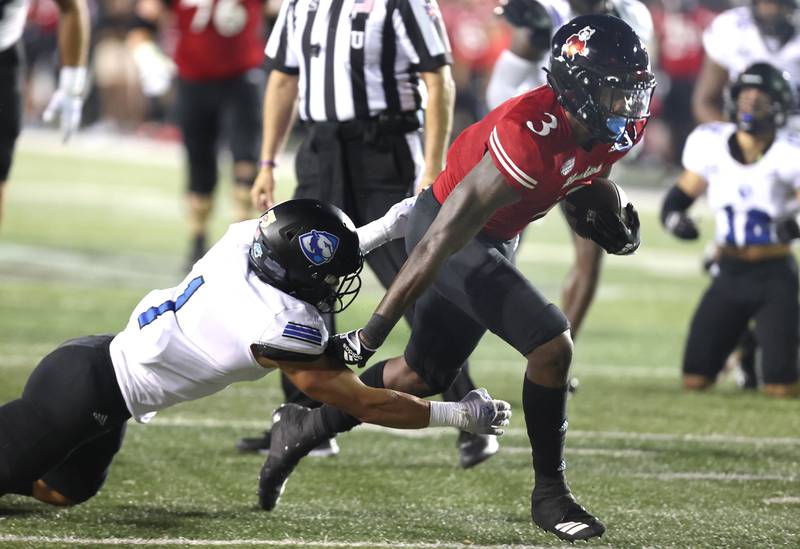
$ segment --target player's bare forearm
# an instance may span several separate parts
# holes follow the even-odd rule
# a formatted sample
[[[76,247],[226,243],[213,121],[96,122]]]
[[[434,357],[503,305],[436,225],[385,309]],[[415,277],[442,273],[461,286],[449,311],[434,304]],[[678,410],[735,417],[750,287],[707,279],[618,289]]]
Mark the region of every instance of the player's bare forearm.
[[[375,312],[393,324],[397,322],[404,312],[432,282],[444,262],[478,233],[498,208],[519,201],[518,193],[508,186],[487,154],[451,193],[426,233],[415,247],[388,290]]]
[[[692,109],[695,120],[699,123],[704,123],[725,120],[722,109],[724,88],[728,80],[728,73],[726,69],[707,57],[704,63],[692,96]]]
[[[391,390],[374,388],[364,385],[354,372],[343,366],[335,366],[331,360],[323,356],[317,364],[294,365],[282,364],[280,368],[298,388],[310,398],[333,406],[365,423],[371,423],[393,428],[412,429],[427,427],[430,421],[430,406],[428,402],[408,394]]]
[[[428,92],[428,99],[425,114],[425,142],[424,146],[425,170],[423,180],[426,186],[430,184],[444,167],[445,156],[451,132],[455,94],[455,86],[450,67],[445,65],[436,72],[423,72],[422,76]]]
[[[263,136],[261,158],[274,160],[286,140],[289,130],[294,119],[295,106],[298,95],[298,76],[284,73],[277,70],[272,70],[269,76],[265,93],[263,109]]]
[[[60,16],[58,40],[61,64],[68,67],[85,66],[87,62],[90,37],[89,14],[86,0],[56,0],[60,11]]]

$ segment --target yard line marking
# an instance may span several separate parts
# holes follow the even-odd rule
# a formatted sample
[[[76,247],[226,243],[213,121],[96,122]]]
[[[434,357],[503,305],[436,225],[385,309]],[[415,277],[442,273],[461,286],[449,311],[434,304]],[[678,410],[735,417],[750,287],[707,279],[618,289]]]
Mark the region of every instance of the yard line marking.
[[[620,457],[640,457],[651,456],[655,453],[652,451],[629,449],[614,449],[592,448],[573,448],[567,447],[565,452],[569,455],[595,456]],[[531,454],[531,447],[510,447],[502,444],[500,452],[512,454]]]
[[[747,444],[771,446],[789,446],[800,445],[800,437],[757,437],[711,433],[707,434],[653,433],[617,431],[601,431],[569,430],[568,438],[577,439],[626,440],[701,443]],[[152,426],[171,427],[257,429],[264,429],[266,422],[262,420],[229,420],[210,418],[202,418],[178,415],[168,415],[163,417],[158,416],[145,427],[131,422],[131,425],[147,428]],[[442,427],[413,430],[394,429],[370,424],[360,425],[356,432],[363,431],[375,432],[404,438],[419,439],[439,438],[452,436],[454,432],[450,427]],[[527,431],[523,428],[504,428],[505,439],[521,436],[527,436]]]
[[[793,482],[796,478],[792,475],[759,474],[739,473],[707,472],[670,472],[666,473],[635,473],[631,475],[635,477],[662,480],[704,480],[727,481],[772,481]]]
[[[766,498],[762,500],[765,504],[800,504],[800,496],[784,496],[780,497]]]
[[[400,542],[367,542],[363,541],[307,540],[290,539],[274,540],[252,539],[233,539],[229,540],[211,539],[165,538],[84,538],[69,536],[61,537],[30,536],[7,534],[0,534],[0,542],[22,542],[47,544],[96,545],[146,546],[159,545],[200,546],[224,546],[235,545],[281,547],[314,547],[341,548],[362,547],[367,548],[444,549],[538,549],[545,546],[513,544],[481,545],[467,543],[455,543],[427,542],[412,543]]]

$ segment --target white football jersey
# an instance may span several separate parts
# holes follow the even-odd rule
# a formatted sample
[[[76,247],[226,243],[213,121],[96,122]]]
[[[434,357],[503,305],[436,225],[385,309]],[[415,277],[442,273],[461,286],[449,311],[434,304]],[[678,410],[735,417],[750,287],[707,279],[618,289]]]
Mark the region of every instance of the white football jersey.
[[[652,60],[654,56],[654,27],[652,17],[646,6],[638,0],[611,0],[610,3],[617,15],[631,27],[645,44]],[[553,21],[553,34],[564,25],[577,16],[567,0],[537,0],[546,10]],[[537,70],[518,88],[516,95],[520,94],[540,86],[546,83],[546,76],[544,70]],[[549,59],[545,58],[542,62],[547,63]]]
[[[137,421],[148,422],[157,411],[177,403],[196,399],[218,392],[234,382],[256,380],[269,371],[258,364],[251,351],[251,344],[265,344],[278,349],[309,355],[320,355],[327,345],[328,334],[318,309],[261,281],[248,269],[248,252],[258,226],[258,219],[231,225],[224,237],[198,262],[180,285],[169,289],[152,291],[136,306],[125,329],[113,339],[110,349],[118,383],[129,410]]]
[[[768,62],[789,73],[795,86],[800,85],[800,34],[796,33],[785,45],[780,46],[777,40],[762,35],[755,24],[750,6],[744,6],[724,11],[714,19],[703,35],[703,43],[706,55],[715,62],[727,70],[732,81],[749,66],[756,62]]]
[[[0,0],[0,51],[10,48],[13,45],[19,40],[23,33],[27,16],[28,8],[28,0]]]
[[[683,167],[703,177],[709,183],[706,193],[709,206],[715,214],[716,228],[716,243],[723,245],[765,245],[777,242],[772,221],[777,217],[790,211],[796,205],[795,198],[800,186],[800,135],[786,130],[779,131],[774,142],[759,161],[747,165],[739,163],[730,153],[729,140],[736,130],[734,123],[713,122],[698,126],[688,137],[683,154]]]

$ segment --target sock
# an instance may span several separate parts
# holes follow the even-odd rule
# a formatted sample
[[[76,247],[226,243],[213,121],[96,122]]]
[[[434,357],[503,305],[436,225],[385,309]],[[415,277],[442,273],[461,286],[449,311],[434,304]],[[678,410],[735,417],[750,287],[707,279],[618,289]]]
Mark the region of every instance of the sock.
[[[326,404],[314,411],[312,418],[315,424],[315,430],[322,429],[327,433],[329,438],[339,433],[345,432],[350,430],[361,423],[357,418],[343,412],[332,406]],[[384,360],[367,369],[360,377],[361,381],[366,385],[377,388],[384,388],[383,379],[383,371],[386,364]]]
[[[564,473],[566,466],[564,459],[564,448],[567,425],[566,409],[567,387],[554,389],[539,385],[531,381],[525,376],[523,387],[523,407],[529,440],[531,444],[536,485],[557,483],[565,486]]]

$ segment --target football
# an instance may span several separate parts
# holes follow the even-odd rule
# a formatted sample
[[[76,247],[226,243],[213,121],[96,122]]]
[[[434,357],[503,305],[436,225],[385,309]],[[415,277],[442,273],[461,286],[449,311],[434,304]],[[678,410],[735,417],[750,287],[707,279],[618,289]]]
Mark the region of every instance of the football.
[[[595,178],[591,184],[580,187],[569,193],[564,200],[564,209],[568,222],[575,232],[582,236],[584,231],[582,230],[583,222],[594,216],[597,211],[611,211],[622,218],[623,222],[627,223],[625,206],[630,202],[623,189],[609,179],[603,178]]]

